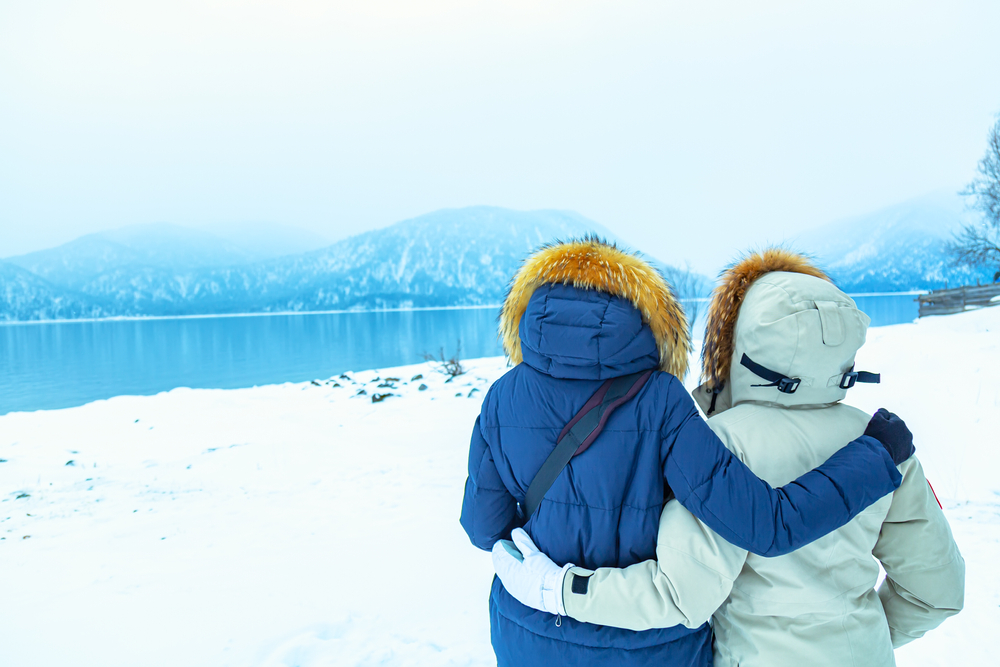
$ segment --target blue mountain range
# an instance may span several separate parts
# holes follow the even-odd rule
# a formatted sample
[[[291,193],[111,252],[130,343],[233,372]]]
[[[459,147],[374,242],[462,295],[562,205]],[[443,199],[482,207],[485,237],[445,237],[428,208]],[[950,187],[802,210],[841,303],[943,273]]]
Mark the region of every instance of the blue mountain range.
[[[803,233],[790,241],[789,245],[794,249],[811,254],[841,288],[850,293],[896,292],[934,289],[991,282],[995,269],[953,265],[946,248],[948,242],[962,225],[974,221],[977,214],[968,210],[963,199],[955,194],[937,193],[904,202],[869,214],[832,222],[814,230]]]
[[[515,211],[491,206],[437,211],[378,230],[363,233],[317,249],[261,259],[260,250],[275,246],[260,240],[268,235],[259,228],[255,244],[247,244],[241,234],[219,235],[168,224],[144,225],[86,236],[58,247],[0,261],[0,319],[15,320],[123,316],[160,316],[249,312],[286,312],[484,305],[501,303],[508,281],[526,255],[544,243],[591,233],[616,241],[611,231],[575,213],[563,211]],[[709,287],[708,279],[696,275],[688,282],[705,294]],[[662,270],[684,277],[687,272],[660,265]],[[284,232],[270,235],[285,239]]]
[[[140,225],[89,235],[57,247],[0,261],[0,321],[117,317],[463,306],[500,304],[508,282],[525,256],[544,243],[593,233],[626,246],[602,225],[570,211],[545,210],[524,212],[494,207],[479,206],[438,211],[329,244],[321,237],[300,230],[264,225],[233,226],[201,231],[170,224]],[[812,254],[842,288],[852,293],[909,291],[989,281],[993,270],[951,266],[945,246],[952,233],[971,216],[957,195],[935,195],[906,202],[865,216],[834,222],[794,238],[786,245]],[[684,298],[707,296],[712,282],[704,276],[653,261]]]

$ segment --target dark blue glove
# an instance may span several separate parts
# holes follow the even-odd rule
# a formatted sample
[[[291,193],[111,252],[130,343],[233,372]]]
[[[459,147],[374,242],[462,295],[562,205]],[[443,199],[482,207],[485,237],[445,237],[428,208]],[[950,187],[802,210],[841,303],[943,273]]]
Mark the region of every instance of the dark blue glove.
[[[878,440],[889,453],[893,461],[897,466],[914,454],[913,436],[901,418],[881,407],[870,420],[864,434]]]

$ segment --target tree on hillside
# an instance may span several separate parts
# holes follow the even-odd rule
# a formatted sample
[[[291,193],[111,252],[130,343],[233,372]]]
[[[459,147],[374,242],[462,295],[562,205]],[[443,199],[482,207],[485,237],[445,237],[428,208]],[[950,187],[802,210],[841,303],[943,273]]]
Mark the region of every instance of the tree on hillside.
[[[963,226],[948,246],[956,264],[978,267],[987,267],[996,271],[993,278],[995,282],[1000,280],[1000,117],[989,133],[987,151],[978,166],[978,175],[960,194],[974,198],[973,208],[979,211],[983,217],[979,222]]]

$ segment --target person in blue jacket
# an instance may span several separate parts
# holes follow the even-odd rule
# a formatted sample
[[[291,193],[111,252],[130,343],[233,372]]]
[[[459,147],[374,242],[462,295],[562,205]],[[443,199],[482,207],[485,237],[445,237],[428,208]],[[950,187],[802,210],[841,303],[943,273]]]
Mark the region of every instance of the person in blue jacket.
[[[625,567],[654,557],[660,515],[665,499],[672,496],[725,539],[760,556],[786,554],[840,527],[902,482],[896,466],[913,452],[911,435],[899,418],[877,424],[880,440],[866,434],[845,446],[818,468],[777,490],[758,478],[710,431],[682,384],[691,350],[688,325],[683,311],[660,274],[642,259],[595,238],[546,246],[527,259],[513,279],[500,315],[500,337],[513,368],[490,387],[473,430],[461,522],[474,545],[487,551],[523,522],[518,510],[533,479],[555,446],[561,432],[606,380],[648,370],[653,371],[636,394],[612,413],[594,442],[566,466],[523,526],[534,543],[556,563],[587,568]],[[707,624],[693,630],[680,626],[638,632],[583,623],[522,605],[494,578],[489,603],[492,643],[499,667],[553,667],[557,665],[708,666],[712,663],[711,630]]]

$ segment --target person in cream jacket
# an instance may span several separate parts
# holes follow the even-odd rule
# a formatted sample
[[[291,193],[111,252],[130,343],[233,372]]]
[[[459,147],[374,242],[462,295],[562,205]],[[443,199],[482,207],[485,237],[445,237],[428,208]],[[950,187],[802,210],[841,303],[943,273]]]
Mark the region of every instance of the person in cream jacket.
[[[963,608],[965,566],[942,510],[916,456],[899,465],[904,480],[897,490],[869,507],[845,526],[795,552],[774,559],[757,556],[726,542],[674,500],[665,504],[659,527],[655,559],[623,568],[567,569],[562,584],[562,609],[578,621],[635,630],[675,626],[698,627],[713,618],[716,666],[857,665],[885,667],[894,665],[893,649],[915,640]],[[777,488],[824,461],[846,441],[863,433],[870,416],[841,402],[855,382],[878,381],[874,374],[854,371],[855,354],[864,342],[869,319],[850,298],[803,258],[777,249],[749,256],[729,269],[713,297],[703,351],[703,383],[694,397],[709,417],[709,426],[752,471]],[[552,562],[522,535],[516,539],[525,560],[513,558],[510,550],[494,549],[494,564],[501,579],[515,596]],[[880,562],[887,575],[876,591]]]

